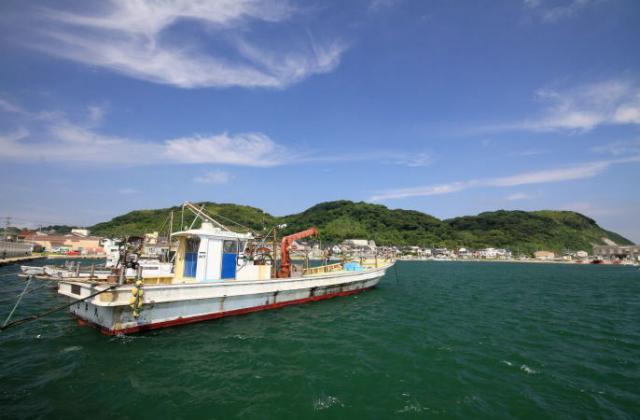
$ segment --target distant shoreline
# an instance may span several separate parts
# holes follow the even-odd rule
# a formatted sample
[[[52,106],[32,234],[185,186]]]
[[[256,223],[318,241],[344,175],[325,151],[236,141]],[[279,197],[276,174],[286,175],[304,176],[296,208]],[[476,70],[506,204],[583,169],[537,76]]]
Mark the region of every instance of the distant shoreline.
[[[575,261],[560,261],[538,260],[518,260],[510,259],[512,260],[486,259],[449,259],[445,260],[433,259],[403,259],[401,258],[396,261],[419,262],[458,262],[481,263],[512,263],[535,264],[557,264],[572,265],[587,266],[594,265],[617,266],[637,266],[637,264],[626,264],[622,263],[618,264],[607,263],[595,264],[588,262],[579,263]]]

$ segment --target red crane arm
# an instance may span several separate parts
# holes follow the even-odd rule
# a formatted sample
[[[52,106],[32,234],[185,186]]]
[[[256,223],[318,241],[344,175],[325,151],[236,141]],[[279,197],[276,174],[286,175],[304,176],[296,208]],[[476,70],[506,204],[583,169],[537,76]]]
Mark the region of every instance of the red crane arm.
[[[311,227],[309,229],[283,237],[281,243],[281,267],[278,273],[278,277],[289,277],[290,273],[290,267],[291,265],[289,255],[289,249],[293,241],[311,236],[317,236],[319,233],[316,227]]]

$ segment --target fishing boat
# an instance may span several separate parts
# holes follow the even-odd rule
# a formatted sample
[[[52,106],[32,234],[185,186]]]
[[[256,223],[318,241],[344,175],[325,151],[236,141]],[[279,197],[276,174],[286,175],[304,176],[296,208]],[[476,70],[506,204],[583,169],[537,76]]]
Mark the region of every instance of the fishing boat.
[[[354,294],[375,287],[394,261],[381,258],[356,261],[349,261],[306,268],[293,263],[290,257],[290,249],[294,241],[317,235],[318,231],[313,227],[301,232],[283,237],[280,244],[280,267],[276,270],[277,242],[273,241],[272,254],[268,253],[264,238],[258,241],[251,232],[235,232],[200,210],[199,216],[204,220],[198,229],[192,228],[172,233],[172,239],[178,242],[173,273],[131,280],[121,275],[116,282],[79,279],[66,279],[59,282],[59,294],[73,299],[70,310],[79,323],[94,326],[107,335],[126,334],[225,317]]]
[[[62,266],[56,265],[35,266],[21,265],[19,277],[35,276],[34,277],[41,280],[50,280],[57,281],[65,279],[75,279],[79,278],[103,280],[107,280],[114,275],[114,270],[118,270],[117,266],[109,264],[109,259],[107,263],[99,265],[92,264],[88,265],[82,265],[76,262],[68,263]],[[173,264],[159,261],[158,259],[141,259],[137,262],[137,266],[141,267],[141,274],[142,278],[156,278],[160,276],[172,276]],[[134,279],[137,275],[137,270],[129,266],[125,272],[125,278]]]
[[[79,261],[67,261],[62,265],[54,265],[34,266],[22,265],[19,276],[24,277],[33,276],[38,279],[58,281],[64,279],[76,279],[80,278],[89,279],[107,280],[115,275],[122,265],[125,269],[124,276],[129,279],[134,279],[137,275],[137,268],[141,269],[140,275],[144,278],[154,278],[172,275],[173,264],[162,260],[157,256],[142,254],[143,244],[143,237],[128,237],[106,250],[106,261],[102,264],[89,264],[81,265]],[[136,252],[125,252],[134,248]]]

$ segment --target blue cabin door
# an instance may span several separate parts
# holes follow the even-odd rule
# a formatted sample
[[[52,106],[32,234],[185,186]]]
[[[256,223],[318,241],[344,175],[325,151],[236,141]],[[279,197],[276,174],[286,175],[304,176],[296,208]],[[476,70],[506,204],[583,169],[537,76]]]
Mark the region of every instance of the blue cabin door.
[[[225,240],[223,244],[222,266],[221,271],[221,279],[236,279],[236,270],[238,243],[237,241],[229,240]]]
[[[185,277],[196,277],[197,268],[198,252],[199,247],[200,243],[200,238],[187,238],[185,248],[184,268],[183,275]]]

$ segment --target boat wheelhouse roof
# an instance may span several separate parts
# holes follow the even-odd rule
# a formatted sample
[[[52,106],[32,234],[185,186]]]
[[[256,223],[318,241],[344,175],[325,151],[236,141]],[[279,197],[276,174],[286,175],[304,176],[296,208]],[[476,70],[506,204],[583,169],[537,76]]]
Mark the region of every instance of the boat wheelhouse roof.
[[[172,237],[202,237],[224,239],[228,239],[243,240],[252,239],[253,235],[250,233],[240,233],[227,230],[215,226],[208,222],[203,222],[201,227],[198,229],[192,229],[176,232],[172,234]]]

